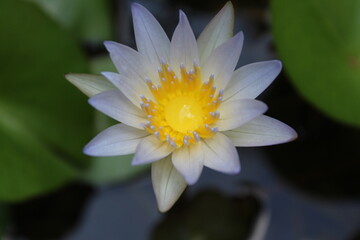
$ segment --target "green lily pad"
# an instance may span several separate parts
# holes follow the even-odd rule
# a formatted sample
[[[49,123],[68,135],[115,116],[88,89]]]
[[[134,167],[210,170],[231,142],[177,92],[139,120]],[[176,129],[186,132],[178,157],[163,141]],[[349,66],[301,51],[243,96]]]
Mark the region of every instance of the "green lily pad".
[[[107,55],[102,55],[91,59],[90,64],[91,72],[95,74],[99,74],[102,72],[117,72],[117,71],[108,53]]]
[[[88,160],[81,152],[82,147],[90,138],[92,123],[92,116],[90,107],[86,104],[86,99],[64,79],[64,74],[71,72],[88,72],[88,67],[83,56],[66,31],[61,28],[41,11],[35,4],[25,1],[2,0],[0,4],[0,27],[1,31],[0,60],[0,179],[0,200],[7,201],[19,201],[53,189],[69,181],[77,176],[77,169],[85,168],[88,164]]]
[[[96,42],[100,42],[111,38],[111,27],[109,1],[103,0],[30,0],[37,4],[50,16],[64,27],[72,32],[76,36],[82,40],[86,40]]]
[[[299,92],[316,107],[329,116],[345,123],[360,126],[360,19],[359,15],[360,7],[359,1],[355,0],[340,1],[334,0],[301,0],[273,0],[271,5],[275,41],[278,51],[285,68]]]

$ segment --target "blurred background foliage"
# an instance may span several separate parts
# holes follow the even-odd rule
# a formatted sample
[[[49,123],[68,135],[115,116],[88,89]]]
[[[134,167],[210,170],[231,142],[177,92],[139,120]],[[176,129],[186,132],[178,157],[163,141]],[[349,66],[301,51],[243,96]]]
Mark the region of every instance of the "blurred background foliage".
[[[294,85],[301,94],[316,107],[330,117],[342,122],[360,127],[360,20],[360,2],[356,0],[339,1],[335,0],[320,0],[316,1],[308,0],[299,1],[295,0],[273,0],[271,3],[273,31],[278,52]]]
[[[114,40],[134,44],[129,35],[130,28],[129,1],[93,0],[0,0],[0,7],[0,228],[0,238],[8,219],[18,227],[18,231],[32,239],[53,239],[52,233],[60,235],[71,226],[66,219],[78,217],[70,213],[76,208],[80,209],[82,204],[92,191],[92,186],[102,186],[127,180],[146,170],[148,166],[133,167],[130,163],[132,156],[105,158],[90,158],[83,155],[82,148],[93,136],[114,122],[100,113],[96,113],[88,106],[86,97],[64,79],[64,75],[73,72],[96,73],[115,70],[102,45],[103,40]],[[232,2],[239,13],[248,13],[257,23],[258,32],[267,32],[271,26],[275,49],[284,65],[284,72],[270,89],[271,94],[262,95],[270,107],[270,115],[277,117],[295,128],[299,134],[299,140],[290,144],[266,148],[269,160],[277,173],[287,182],[306,193],[327,198],[359,197],[360,171],[360,151],[357,145],[360,141],[360,14],[360,2],[356,0],[339,1],[335,0],[270,0],[237,0]],[[158,225],[153,234],[153,239],[163,239],[169,230],[180,231],[176,226],[180,221],[188,221],[189,214],[194,213],[202,222],[207,217],[201,206],[215,207],[210,204],[218,204],[224,207],[220,212],[229,216],[222,218],[224,228],[230,220],[246,227],[234,233],[230,224],[228,233],[238,237],[248,235],[251,219],[259,212],[255,211],[241,219],[234,219],[233,210],[243,211],[243,202],[225,197],[215,192],[205,192],[192,199],[193,205],[183,204]],[[168,9],[182,8],[190,14],[201,14],[206,11],[212,15],[222,7],[226,1],[209,1],[206,5],[200,0],[181,0],[171,1],[159,0],[155,1],[139,1],[145,5],[166,5]],[[163,24],[166,20],[172,30],[177,20],[176,14],[166,13],[160,6],[156,15]],[[27,225],[28,218],[44,206],[51,216],[35,219],[33,225]],[[63,201],[70,203],[74,199],[69,212],[50,212],[52,208],[60,206]],[[191,236],[202,230],[203,226],[194,229],[190,220],[183,226]],[[45,221],[50,231],[40,232]],[[51,224],[63,226],[59,231],[51,228]],[[60,215],[64,222],[51,222]],[[123,14],[122,22],[118,21],[118,14]],[[73,185],[82,181],[85,185]],[[125,31],[118,30],[125,25]],[[245,52],[247,42],[245,33]],[[291,152],[292,159],[287,158]]]

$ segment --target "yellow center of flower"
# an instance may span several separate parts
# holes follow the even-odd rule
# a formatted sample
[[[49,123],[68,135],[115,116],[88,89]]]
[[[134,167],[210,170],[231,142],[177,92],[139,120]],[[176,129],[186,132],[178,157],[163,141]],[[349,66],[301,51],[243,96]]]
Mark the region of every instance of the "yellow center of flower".
[[[155,85],[150,79],[146,79],[146,82],[153,95],[153,101],[142,96],[141,107],[147,116],[148,120],[143,126],[148,132],[157,136],[159,140],[166,141],[171,145],[176,148],[186,145],[193,144],[200,140],[200,138],[210,138],[217,132],[217,128],[213,126],[219,118],[220,114],[217,110],[222,100],[223,90],[216,92],[216,88],[214,85],[214,75],[211,75],[207,81],[203,82],[200,68],[196,63],[190,71],[186,71],[185,67],[181,64],[179,76],[177,76],[167,63],[162,63],[158,71],[159,75],[159,84]]]
[[[176,131],[183,133],[191,132],[197,129],[201,124],[203,122],[202,117],[203,115],[201,106],[195,98],[187,96],[180,96],[171,100],[165,108],[165,118],[169,125]]]

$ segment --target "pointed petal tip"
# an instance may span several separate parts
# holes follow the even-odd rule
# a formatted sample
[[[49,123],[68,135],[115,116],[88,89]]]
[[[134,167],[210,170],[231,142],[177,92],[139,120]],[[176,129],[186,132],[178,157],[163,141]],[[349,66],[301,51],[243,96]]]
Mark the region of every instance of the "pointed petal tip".
[[[228,8],[232,8],[233,10],[233,5],[231,1],[229,1],[224,5],[224,9],[225,7]]]
[[[175,203],[171,204],[164,204],[159,202],[158,205],[159,212],[164,213],[165,213],[171,209],[174,204]]]
[[[269,108],[267,104],[259,100],[254,100],[256,101],[256,105],[259,110],[261,113],[262,114],[264,114]]]
[[[187,17],[185,13],[181,10],[179,10],[179,16],[180,22],[183,20],[187,19]]]
[[[287,125],[289,129],[289,138],[288,142],[290,142],[296,140],[298,137],[298,133],[291,127]]]
[[[190,186],[195,184],[198,180],[200,178],[193,179],[195,178],[188,179],[190,178],[185,178],[185,182],[186,181],[189,186],[190,184]]]
[[[69,73],[65,74],[64,76],[70,83],[74,83],[75,79],[77,74]]]
[[[131,162],[132,167],[133,166],[137,166],[147,164],[150,162],[146,162],[142,161],[136,153],[137,153],[137,150],[136,150],[133,158]]]
[[[101,72],[101,76],[102,75],[109,80],[111,79],[113,75],[116,75],[116,73],[112,72]]]
[[[110,52],[115,48],[118,43],[117,43],[113,41],[107,40],[103,42],[104,45],[107,51]]]
[[[282,61],[278,60],[270,60],[269,62],[273,63],[274,67],[275,65],[277,69],[278,68],[280,71],[282,68]]]
[[[96,95],[92,97],[91,96],[88,100],[88,102],[92,107],[94,102],[94,97],[96,97]]]
[[[244,37],[244,35],[243,31],[241,31],[239,32],[234,36],[240,39],[243,39]]]
[[[281,68],[282,66],[282,61],[278,60],[274,60]]]
[[[186,24],[190,25],[189,21],[186,14],[181,10],[179,10],[179,25],[183,25]]]
[[[194,175],[188,175],[190,174],[186,175],[182,174],[183,177],[188,185],[190,185],[190,186],[195,184],[199,179],[201,175],[202,174],[196,175],[198,176]]]
[[[157,197],[157,204],[159,212],[164,213],[168,211],[174,206],[177,201],[181,196],[186,187],[184,187],[184,188],[176,199],[172,199],[171,201],[167,201],[163,199],[159,198],[159,200]]]
[[[83,153],[86,155],[95,157],[98,156],[93,150],[92,145],[90,143],[92,142],[89,142],[83,149]]]
[[[152,17],[152,15],[147,8],[146,8],[142,5],[138,3],[135,3],[135,2],[131,4],[131,10],[133,17],[136,16],[144,16],[144,14],[146,15],[150,14]]]
[[[70,81],[69,78],[71,78],[73,74],[72,73],[68,73],[63,76]]]
[[[235,168],[234,168],[232,173],[231,174],[235,175],[239,173],[241,170],[240,164]]]
[[[141,4],[134,2],[131,4],[131,10],[134,11],[138,10],[139,9],[144,9],[144,8]]]
[[[89,76],[92,74],[82,73],[68,73],[63,76],[70,82],[73,83],[75,82],[80,78],[85,75],[85,76]]]
[[[136,166],[141,165],[141,161],[139,161],[136,157],[135,159],[135,155],[131,162],[132,167],[133,166]]]

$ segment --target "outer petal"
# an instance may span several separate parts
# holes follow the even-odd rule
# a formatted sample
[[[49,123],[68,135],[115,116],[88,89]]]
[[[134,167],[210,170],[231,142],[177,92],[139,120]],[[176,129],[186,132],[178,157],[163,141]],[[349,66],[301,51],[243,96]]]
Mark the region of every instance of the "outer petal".
[[[278,144],[288,142],[293,140],[297,138],[297,134],[292,128],[285,124],[273,118],[263,115],[258,117],[238,128],[223,133],[228,136],[235,146],[262,146]]]
[[[203,168],[203,162],[204,158],[202,142],[198,142],[189,146],[184,146],[180,148],[175,150],[172,155],[172,161],[177,170],[183,175],[187,183],[191,185],[195,183],[199,178]]]
[[[161,59],[168,61],[169,52],[170,46],[170,42],[166,34],[158,22],[150,12],[142,6],[138,4],[134,3],[132,6],[132,10],[134,29],[137,47],[139,52],[145,55],[148,59],[154,66],[158,66]]]
[[[209,78],[213,73],[215,77],[215,85],[219,90],[224,89],[231,78],[234,70],[237,64],[241,51],[243,43],[243,34],[244,33],[240,32],[226,42],[215,49],[204,63],[203,72],[203,78],[205,79]]]
[[[199,50],[199,56],[201,65],[204,62],[214,49],[226,41],[233,36],[234,20],[234,9],[232,4],[229,0],[222,9],[210,22],[205,28],[198,38],[197,42]]]
[[[152,182],[158,205],[158,207],[161,212],[165,212],[169,210],[177,200],[185,189],[187,185],[183,177],[176,169],[173,165],[170,156],[158,161],[157,161],[152,164]]]
[[[135,79],[138,81],[144,81],[145,77],[150,77],[148,72],[151,70],[151,67],[143,56],[139,53],[133,49],[127,46],[115,42],[109,41],[105,41],[104,44],[110,54],[112,61],[120,74],[124,75],[131,79]]]
[[[137,78],[131,79],[130,79],[123,75],[110,72],[103,72],[102,74],[120,90],[133,104],[139,108],[140,108],[141,96],[142,95],[149,99],[153,100],[153,96],[145,82],[141,80],[135,79]]]
[[[98,75],[86,74],[66,74],[65,77],[82,92],[89,97],[91,97],[99,93],[110,90],[116,89],[114,85],[110,83],[107,79],[102,76]]]
[[[232,78],[229,83],[224,92],[224,100],[234,100],[238,99],[249,98],[254,99],[268,87],[280,72],[282,67],[281,61],[273,60],[272,61],[268,61],[253,63],[242,67],[235,71]]]
[[[237,151],[235,147],[227,137],[221,133],[217,133],[214,137],[208,139],[204,139],[204,165],[212,169],[225,173],[232,174],[237,174],[240,170],[240,164],[238,155]]]
[[[138,145],[135,154],[134,158],[132,162],[133,165],[137,165],[144,164],[152,162],[157,161],[167,156],[173,152],[174,148],[170,146],[167,142],[163,142],[157,139],[157,137],[153,135],[150,135],[142,140]]]
[[[113,126],[106,129],[99,134],[90,142],[85,146],[84,151],[85,154],[93,156],[113,156],[130,154],[134,153],[137,146],[140,141],[149,134],[145,131],[130,127],[124,124],[118,124]]]
[[[112,90],[114,91],[109,91],[98,94],[89,99],[89,103],[98,110],[111,117],[130,126],[141,129],[143,129],[142,124],[146,122],[145,116],[143,112],[132,104],[121,92],[117,90]]]
[[[251,99],[241,99],[239,100],[231,101],[224,103],[219,107],[220,117],[216,124],[220,131],[224,131],[233,129],[239,127],[244,124],[257,117],[264,113],[267,109],[266,104],[260,101]]]
[[[196,40],[188,20],[184,12],[180,11],[179,14],[179,23],[174,32],[171,43],[170,52],[170,63],[174,70],[179,76],[179,72],[180,64],[183,63],[186,68],[189,69],[193,67],[194,60],[198,61],[198,50]]]

